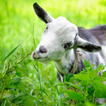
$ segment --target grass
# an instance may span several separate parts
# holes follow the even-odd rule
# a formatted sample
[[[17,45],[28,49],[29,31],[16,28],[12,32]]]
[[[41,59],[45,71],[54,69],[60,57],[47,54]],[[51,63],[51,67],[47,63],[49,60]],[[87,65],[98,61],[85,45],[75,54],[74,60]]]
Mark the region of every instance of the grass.
[[[35,49],[40,41],[41,35],[45,28],[45,24],[38,19],[38,18],[34,13],[32,5],[36,2],[40,5],[49,13],[55,18],[59,16],[64,16],[71,22],[77,25],[77,26],[81,26],[85,28],[89,28],[97,25],[98,24],[106,24],[105,12],[106,14],[106,4],[105,0],[90,0],[86,1],[82,0],[60,0],[50,0],[52,1],[44,0],[45,1],[37,0],[1,0],[0,3],[1,4],[0,9],[0,66],[0,106],[68,106],[70,102],[70,99],[74,99],[77,106],[95,106],[96,104],[94,99],[98,97],[105,97],[105,91],[106,87],[101,82],[105,80],[106,74],[104,72],[102,77],[98,77],[96,73],[101,70],[104,66],[100,64],[99,68],[97,70],[93,70],[91,65],[85,61],[86,67],[88,67],[86,70],[79,74],[74,76],[72,75],[65,76],[65,83],[61,83],[57,81],[56,77],[57,71],[53,63],[51,62],[46,65],[32,60],[31,54]],[[73,92],[69,90],[64,90],[67,88],[67,83],[69,84],[68,88],[73,86],[79,90],[79,92]],[[78,81],[78,85],[75,85],[74,80]],[[63,90],[63,86],[66,86],[64,89]],[[100,105],[104,106],[105,104]]]

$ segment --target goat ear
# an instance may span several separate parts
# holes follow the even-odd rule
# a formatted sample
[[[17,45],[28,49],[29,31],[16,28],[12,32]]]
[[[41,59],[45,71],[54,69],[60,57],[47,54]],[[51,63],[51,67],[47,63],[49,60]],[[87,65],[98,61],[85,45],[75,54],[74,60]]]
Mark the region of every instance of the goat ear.
[[[94,44],[81,38],[78,36],[77,37],[75,41],[74,48],[80,48],[88,52],[96,52],[101,51],[101,47]]]
[[[52,17],[42,8],[35,2],[33,5],[34,10],[37,15],[41,20],[47,24],[48,23],[53,21],[55,19]]]

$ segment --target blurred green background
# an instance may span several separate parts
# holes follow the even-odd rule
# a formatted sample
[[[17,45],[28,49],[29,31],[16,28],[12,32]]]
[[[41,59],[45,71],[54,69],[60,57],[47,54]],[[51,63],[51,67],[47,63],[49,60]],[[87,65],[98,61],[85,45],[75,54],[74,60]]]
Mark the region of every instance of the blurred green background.
[[[20,0],[0,0],[0,42],[0,60],[2,60],[11,49],[15,47],[21,41],[27,36],[30,35],[26,41],[22,44],[23,47],[27,49],[32,47],[33,46],[32,39],[33,27],[34,29],[34,34],[36,45],[39,43],[41,36],[42,32],[44,31],[45,25],[43,22],[41,22],[35,14],[33,10],[33,3],[36,2],[41,6],[51,15],[55,18],[59,17],[57,16],[62,16],[66,17],[69,21],[77,25],[85,28],[89,28],[95,26],[99,24],[105,24],[106,22],[106,1],[104,0],[62,0]]]
[[[36,106],[52,106],[49,104],[54,104],[56,105],[52,105],[55,106],[59,106],[57,105],[62,103],[62,94],[60,97],[61,90],[64,88],[61,88],[59,92],[58,87],[56,87],[56,84],[59,83],[56,78],[56,75],[57,71],[55,67],[52,62],[46,65],[38,62],[33,61],[31,57],[31,53],[35,50],[40,41],[41,35],[43,32],[46,26],[35,14],[33,8],[33,3],[36,2],[42,7],[52,16],[56,18],[59,16],[63,16],[67,18],[70,22],[82,27],[86,28],[90,28],[99,24],[104,25],[102,24],[106,24],[106,1],[104,0],[0,0],[0,63],[9,53],[9,58],[5,58],[8,60],[2,62],[0,66],[0,103],[2,103],[2,106],[35,106],[34,104],[36,104]],[[20,46],[17,50],[13,50],[21,41],[22,43]],[[58,105],[62,106],[64,105]],[[13,54],[11,53],[14,52]],[[7,104],[9,105],[4,105]],[[88,106],[90,105],[85,105]]]

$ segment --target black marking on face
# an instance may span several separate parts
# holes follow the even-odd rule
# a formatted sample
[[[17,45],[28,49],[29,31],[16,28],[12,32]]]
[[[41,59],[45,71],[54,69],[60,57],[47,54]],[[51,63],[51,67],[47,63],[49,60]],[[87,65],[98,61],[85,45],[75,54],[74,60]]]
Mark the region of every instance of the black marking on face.
[[[42,45],[39,49],[39,52],[42,53],[46,53],[47,51],[47,49],[43,46]]]
[[[72,47],[73,43],[71,42],[67,42],[69,43],[66,43],[62,45],[66,51],[67,50],[71,48],[69,47]]]

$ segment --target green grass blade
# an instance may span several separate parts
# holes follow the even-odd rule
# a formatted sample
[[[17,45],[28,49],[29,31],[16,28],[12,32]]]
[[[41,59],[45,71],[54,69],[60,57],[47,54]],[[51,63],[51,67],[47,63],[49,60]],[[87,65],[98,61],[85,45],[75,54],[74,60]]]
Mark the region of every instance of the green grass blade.
[[[23,40],[23,41],[10,52],[2,61],[1,63],[5,61],[9,56],[13,54],[16,49],[27,39],[29,35]]]
[[[33,40],[34,48],[36,47],[34,35],[34,24],[33,27],[33,33],[32,31],[33,36]]]
[[[52,100],[48,94],[46,93],[47,92],[42,89],[40,90],[44,92],[42,93],[45,93],[51,101],[52,101]]]
[[[5,61],[16,49],[20,46],[20,44],[14,48],[2,61],[1,63]]]

